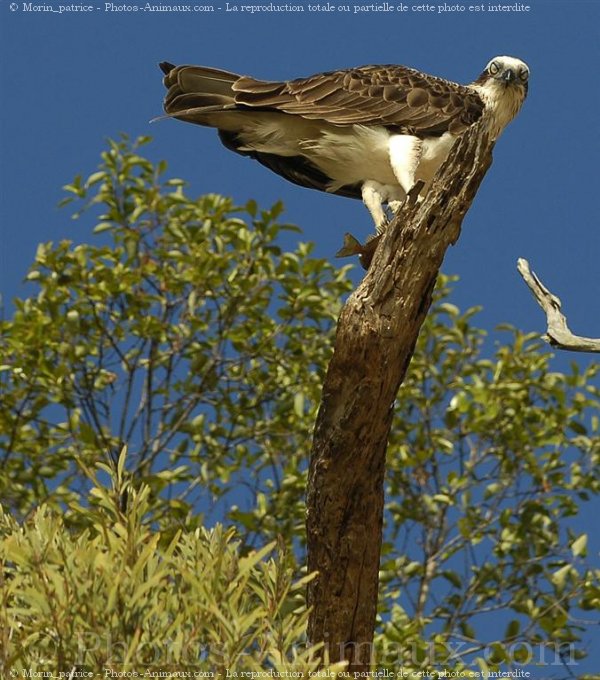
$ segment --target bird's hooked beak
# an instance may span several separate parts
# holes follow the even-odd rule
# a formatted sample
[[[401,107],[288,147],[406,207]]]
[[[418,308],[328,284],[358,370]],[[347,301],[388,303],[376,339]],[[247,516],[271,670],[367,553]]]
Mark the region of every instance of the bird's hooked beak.
[[[516,79],[516,75],[515,73],[512,69],[509,68],[505,69],[501,76],[501,80],[507,85],[515,81]]]

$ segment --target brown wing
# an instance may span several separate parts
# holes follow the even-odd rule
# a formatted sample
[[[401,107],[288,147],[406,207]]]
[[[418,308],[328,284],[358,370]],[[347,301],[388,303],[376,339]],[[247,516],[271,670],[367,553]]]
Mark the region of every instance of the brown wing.
[[[167,91],[164,101],[164,108],[167,114],[176,116],[187,111],[204,113],[208,110],[216,111],[236,108],[232,88],[234,83],[240,79],[239,75],[227,71],[200,66],[192,66],[186,65],[176,66],[168,62],[161,62],[159,65],[164,74],[163,81]]]
[[[485,104],[476,92],[467,87],[402,66],[388,65],[384,66],[368,66],[319,74],[311,77],[282,82],[266,82],[242,76],[232,84],[235,104],[246,107],[275,110],[309,119],[321,120],[340,125],[362,124],[367,125],[378,124],[415,134],[442,134],[447,131],[459,134],[480,118]]]
[[[310,77],[281,82],[263,81],[208,67],[194,66],[175,66],[164,62],[161,67],[165,75],[164,81],[168,91],[165,100],[165,109],[168,114],[193,122],[218,127],[218,120],[207,121],[206,116],[224,111],[257,110],[278,111],[307,119],[320,120],[339,125],[363,124],[367,125],[380,124],[404,133],[440,135],[447,131],[459,134],[479,119],[485,105],[476,92],[468,87],[428,75],[407,67],[391,65],[379,66],[373,65],[318,74]]]
[[[249,108],[235,103],[232,85],[240,79],[239,75],[207,67],[189,66],[175,66],[167,62],[161,62],[160,67],[165,75],[164,83],[168,90],[165,98],[164,107],[168,115],[190,122],[218,128],[220,139],[227,148],[239,154],[253,158],[266,167],[295,184],[329,193],[332,180],[302,156],[280,156],[246,149],[240,141],[235,131],[220,129],[218,124],[223,121],[220,114],[230,111],[247,111]],[[347,197],[361,198],[360,186],[346,186],[338,189],[333,193]]]

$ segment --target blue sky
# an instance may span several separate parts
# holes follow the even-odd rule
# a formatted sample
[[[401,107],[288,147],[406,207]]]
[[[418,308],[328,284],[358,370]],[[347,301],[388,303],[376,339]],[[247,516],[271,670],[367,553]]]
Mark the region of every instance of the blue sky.
[[[155,142],[148,151],[155,159],[166,158],[173,174],[191,181],[191,193],[216,192],[232,195],[240,203],[251,197],[266,205],[283,198],[287,220],[301,225],[307,238],[316,240],[318,256],[333,257],[346,230],[363,237],[373,229],[368,213],[359,202],[296,187],[250,160],[225,151],[213,131],[170,120],[149,124],[160,113],[163,88],[157,62],[200,63],[272,79],[294,77],[328,69],[370,63],[402,63],[465,83],[477,76],[492,55],[517,55],[529,63],[532,72],[529,97],[517,119],[508,127],[495,149],[495,161],[466,220],[459,244],[449,251],[443,270],[461,275],[455,301],[462,306],[483,305],[482,323],[489,327],[506,321],[528,330],[542,329],[543,319],[515,270],[517,256],[527,257],[544,280],[562,297],[573,328],[581,333],[600,336],[597,258],[600,240],[594,213],[600,145],[597,121],[600,97],[596,74],[600,61],[600,2],[531,1],[529,13],[327,13],[279,14],[103,12],[80,14],[23,11],[22,0],[12,12],[8,0],[0,0],[2,117],[0,132],[1,156],[1,287],[6,299],[27,292],[20,284],[40,240],[89,239],[89,226],[69,220],[67,211],[56,209],[62,186],[78,173],[93,172],[106,137],[124,133],[154,135]]]
[[[215,192],[233,196],[240,204],[252,197],[265,207],[282,198],[286,207],[285,220],[302,226],[305,239],[316,240],[316,255],[332,259],[346,230],[363,237],[372,231],[372,222],[362,203],[293,186],[252,161],[229,152],[221,146],[214,131],[169,120],[149,124],[162,110],[163,89],[158,61],[205,64],[268,79],[290,78],[334,68],[373,63],[400,63],[464,83],[474,79],[493,55],[506,54],[520,57],[531,66],[530,94],[518,118],[509,126],[495,148],[495,160],[466,219],[459,243],[448,252],[443,271],[461,276],[452,301],[462,307],[484,305],[478,323],[489,329],[505,321],[528,331],[544,331],[544,319],[516,270],[517,257],[527,257],[547,285],[562,298],[573,331],[600,337],[598,182],[600,88],[597,75],[600,64],[600,1],[527,0],[530,12],[468,12],[469,5],[499,3],[464,1],[465,12],[323,13],[228,13],[105,12],[103,2],[91,13],[24,11],[24,3],[0,0],[0,82],[3,106],[0,128],[0,288],[5,300],[31,292],[22,282],[39,241],[90,240],[90,224],[69,220],[69,211],[55,207],[62,195],[61,187],[76,175],[93,173],[106,138],[125,132],[133,136],[151,134],[156,141],[145,150],[154,160],[167,159],[170,174],[189,180],[191,194]],[[557,371],[574,359],[584,366],[593,357],[563,354],[555,359]],[[232,4],[267,4],[268,0],[244,0]],[[423,4],[420,0],[406,1],[408,7]],[[59,0],[47,0],[57,9]]]

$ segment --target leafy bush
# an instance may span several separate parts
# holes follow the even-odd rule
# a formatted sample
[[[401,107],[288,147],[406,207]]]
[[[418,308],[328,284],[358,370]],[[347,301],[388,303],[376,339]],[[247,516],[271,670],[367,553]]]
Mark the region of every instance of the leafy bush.
[[[291,670],[307,673],[317,667],[316,654],[303,643],[307,613],[303,603],[306,578],[293,582],[291,569],[274,542],[242,555],[234,530],[217,525],[213,530],[178,531],[172,538],[150,528],[147,521],[151,508],[151,491],[147,485],[136,491],[130,483],[122,482],[122,465],[111,491],[97,484],[92,490],[99,503],[88,515],[89,527],[78,534],[67,528],[62,517],[47,507],[41,506],[23,527],[4,512],[0,515],[0,594],[3,643],[0,648],[3,677],[9,677],[11,671],[56,672],[121,670],[143,672],[155,670],[193,670],[199,678],[230,671]],[[121,511],[122,493],[126,491],[129,500],[126,511]]]

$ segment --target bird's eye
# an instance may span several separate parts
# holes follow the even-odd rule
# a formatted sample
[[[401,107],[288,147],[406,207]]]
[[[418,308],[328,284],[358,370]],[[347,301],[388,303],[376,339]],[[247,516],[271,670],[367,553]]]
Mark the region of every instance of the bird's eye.
[[[491,63],[489,67],[489,71],[491,75],[495,75],[499,72],[500,68],[499,64],[497,62],[493,61]]]
[[[519,72],[519,77],[521,81],[525,82],[528,80],[529,74],[528,70],[526,69],[520,69]]]

